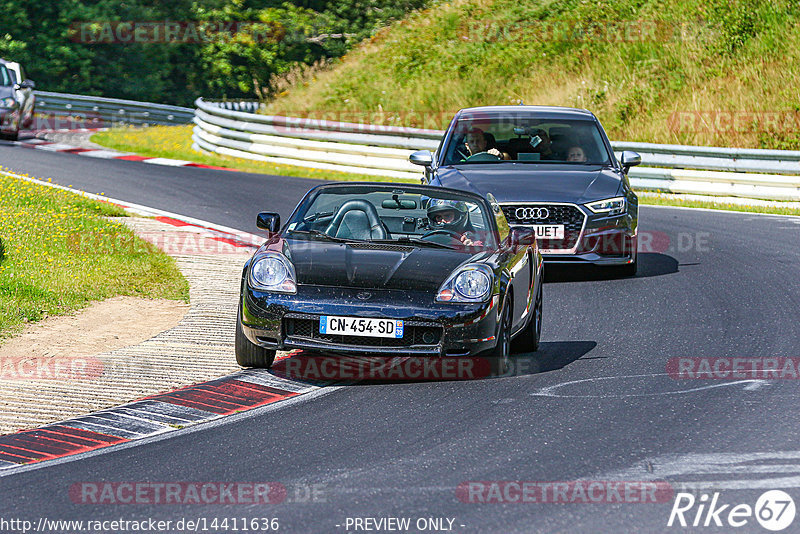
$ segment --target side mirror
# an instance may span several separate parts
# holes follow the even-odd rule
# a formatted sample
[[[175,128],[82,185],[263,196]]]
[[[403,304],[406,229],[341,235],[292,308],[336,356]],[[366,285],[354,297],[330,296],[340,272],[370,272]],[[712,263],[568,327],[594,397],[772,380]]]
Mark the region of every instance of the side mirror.
[[[421,150],[411,154],[409,157],[409,161],[413,164],[422,166],[426,167],[430,167],[433,162],[433,156],[431,152],[427,150]]]
[[[630,168],[637,165],[641,164],[641,156],[637,152],[629,151],[623,151],[621,158],[621,163],[623,168],[623,172],[627,173]]]
[[[532,245],[536,242],[536,232],[534,229],[525,227],[514,227],[511,231],[511,240],[512,246],[521,247]]]
[[[280,215],[272,212],[260,212],[257,217],[256,226],[260,229],[266,230],[272,233],[277,233],[280,228]]]

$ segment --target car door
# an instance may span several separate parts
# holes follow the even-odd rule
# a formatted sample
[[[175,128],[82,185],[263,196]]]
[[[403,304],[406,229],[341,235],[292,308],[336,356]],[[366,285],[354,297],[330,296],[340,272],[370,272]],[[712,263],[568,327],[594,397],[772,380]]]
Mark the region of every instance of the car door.
[[[505,269],[510,278],[509,284],[513,293],[512,332],[516,332],[524,323],[530,297],[531,277],[531,268],[529,250],[527,246],[516,246],[512,241],[512,232],[499,204],[490,192],[487,197],[491,206],[504,252],[505,259],[504,263]]]

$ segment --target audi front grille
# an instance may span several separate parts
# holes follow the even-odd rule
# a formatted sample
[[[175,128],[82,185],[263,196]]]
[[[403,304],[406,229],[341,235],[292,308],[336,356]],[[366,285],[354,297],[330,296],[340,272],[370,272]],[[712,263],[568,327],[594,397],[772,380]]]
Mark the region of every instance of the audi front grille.
[[[530,226],[537,225],[564,225],[564,239],[539,239],[538,244],[543,251],[571,251],[577,244],[584,226],[586,215],[576,204],[552,204],[548,203],[536,204],[507,204],[501,206],[504,213],[510,225]]]

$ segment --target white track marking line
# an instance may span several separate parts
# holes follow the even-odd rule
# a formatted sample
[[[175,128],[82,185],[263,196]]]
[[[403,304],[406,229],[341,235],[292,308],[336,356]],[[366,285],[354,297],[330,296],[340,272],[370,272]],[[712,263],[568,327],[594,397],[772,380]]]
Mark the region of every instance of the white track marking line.
[[[722,387],[734,386],[744,384],[749,384],[743,389],[750,390],[755,390],[768,384],[765,380],[757,379],[748,379],[726,382],[682,390],[636,394],[609,394],[587,395],[567,395],[555,393],[556,389],[575,384],[606,380],[636,378],[649,378],[663,376],[669,376],[669,373],[652,373],[654,374],[629,375],[598,377],[570,381],[545,387],[528,395],[559,398],[612,398],[635,397],[649,397],[658,396],[675,395]]]

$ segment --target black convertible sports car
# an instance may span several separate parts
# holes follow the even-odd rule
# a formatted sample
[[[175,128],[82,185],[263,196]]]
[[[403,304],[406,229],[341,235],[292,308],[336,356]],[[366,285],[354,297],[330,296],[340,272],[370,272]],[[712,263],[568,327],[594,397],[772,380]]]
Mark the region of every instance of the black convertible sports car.
[[[496,196],[511,226],[535,229],[545,261],[549,263],[588,263],[615,267],[622,275],[634,275],[637,268],[638,199],[632,190],[627,175],[628,169],[642,161],[637,153],[625,151],[619,163],[598,119],[590,111],[568,108],[532,106],[495,106],[460,110],[451,123],[437,152],[421,151],[412,154],[409,161],[426,167],[423,183]]]
[[[541,327],[542,295],[542,260],[533,231],[526,229],[511,230],[501,209],[491,195],[486,197],[445,188],[389,183],[327,184],[308,191],[282,230],[278,213],[260,213],[256,224],[272,234],[247,263],[243,271],[235,347],[237,362],[244,367],[271,367],[277,350],[300,349],[369,354],[398,354],[457,357],[486,353],[497,358],[501,370],[507,365],[513,337],[525,352],[537,350]]]

